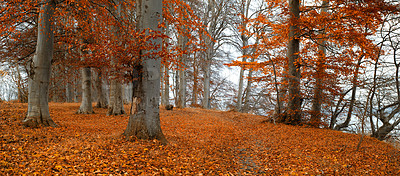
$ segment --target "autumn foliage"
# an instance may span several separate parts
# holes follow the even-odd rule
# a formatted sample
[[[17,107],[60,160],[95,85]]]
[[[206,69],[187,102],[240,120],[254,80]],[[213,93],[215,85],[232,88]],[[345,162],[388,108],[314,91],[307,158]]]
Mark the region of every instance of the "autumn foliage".
[[[0,104],[0,174],[5,175],[32,175],[36,174],[53,175],[57,174],[66,175],[86,174],[91,175],[108,174],[119,175],[180,175],[287,175],[291,174],[298,175],[400,175],[400,151],[383,142],[367,137],[363,141],[360,150],[356,150],[359,136],[330,130],[288,126],[280,124],[262,123],[264,117],[241,113],[198,109],[176,109],[172,111],[160,110],[161,120],[163,131],[171,145],[164,146],[156,141],[148,141],[140,140],[128,141],[121,135],[127,124],[129,118],[125,115],[119,116],[106,116],[106,109],[94,109],[98,114],[82,115],[74,114],[80,104],[70,103],[50,103],[50,112],[55,122],[61,126],[57,128],[43,128],[35,129],[22,127],[21,122],[26,111],[27,104],[5,102]]]

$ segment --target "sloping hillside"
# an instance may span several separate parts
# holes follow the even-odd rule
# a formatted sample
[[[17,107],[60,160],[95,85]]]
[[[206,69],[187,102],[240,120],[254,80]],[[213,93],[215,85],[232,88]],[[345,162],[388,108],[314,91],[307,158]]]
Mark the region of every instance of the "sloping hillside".
[[[26,110],[26,104],[15,104],[0,103],[0,175],[9,174],[64,174],[75,175],[81,173],[88,175],[108,174],[117,175],[227,175],[292,175],[400,175],[400,152],[387,144],[368,137],[364,139],[360,150],[356,151],[359,136],[330,130],[288,126],[280,124],[261,123],[264,119],[259,116],[233,112],[224,112],[200,109],[175,109],[171,111],[161,110],[161,119],[163,131],[169,141],[170,145],[162,146],[156,141],[126,141],[121,135],[127,124],[128,116],[105,116],[105,109],[95,109],[96,114],[90,115],[82,115],[74,114],[80,104],[62,103],[50,103],[50,109],[53,120],[61,127],[36,129],[22,128],[21,122]]]

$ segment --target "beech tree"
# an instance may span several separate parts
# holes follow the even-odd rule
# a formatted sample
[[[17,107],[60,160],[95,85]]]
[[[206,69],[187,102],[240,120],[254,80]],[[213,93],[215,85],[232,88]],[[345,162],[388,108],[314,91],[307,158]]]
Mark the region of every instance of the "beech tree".
[[[97,97],[97,103],[95,107],[98,108],[108,108],[108,101],[106,96],[106,92],[103,85],[104,85],[103,80],[104,80],[102,71],[101,69],[97,69],[97,74],[95,78],[95,83],[97,91],[98,96]]]
[[[116,70],[112,72],[112,74],[110,82],[110,100],[107,114],[110,115],[118,115],[125,114],[123,99],[122,85],[118,75],[121,75]],[[121,10],[121,2],[119,1],[115,1],[115,5],[116,7],[114,11],[115,16],[117,20],[121,20],[122,19]],[[113,34],[117,41],[123,36],[119,34],[123,30],[121,30],[119,25],[115,23],[113,27],[112,25]],[[112,58],[111,63],[112,61],[112,65],[117,64],[115,60],[115,56],[111,56]]]
[[[53,127],[57,126],[55,122],[51,119],[49,111],[48,100],[48,92],[51,68],[51,62],[53,55],[53,43],[54,39],[53,26],[53,17],[55,6],[55,2],[52,0],[43,0],[41,4],[39,16],[38,30],[38,34],[36,52],[33,59],[32,66],[32,72],[29,76],[29,87],[28,106],[28,110],[27,115],[23,121],[23,125],[28,127],[49,126]]]
[[[162,132],[160,124],[159,108],[160,90],[160,72],[161,60],[160,56],[154,53],[161,51],[162,38],[160,36],[156,36],[146,42],[151,42],[154,47],[147,50],[142,50],[138,66],[136,67],[139,75],[134,95],[138,97],[137,113],[130,116],[127,128],[124,133],[125,136],[130,137],[135,137],[139,139],[156,139],[160,141],[164,144],[166,144],[167,140]],[[146,36],[150,36],[162,31],[159,25],[162,21],[162,9],[163,5],[161,0],[152,0],[144,1],[138,0],[136,3],[136,11],[138,19],[137,25],[139,31],[144,31]]]

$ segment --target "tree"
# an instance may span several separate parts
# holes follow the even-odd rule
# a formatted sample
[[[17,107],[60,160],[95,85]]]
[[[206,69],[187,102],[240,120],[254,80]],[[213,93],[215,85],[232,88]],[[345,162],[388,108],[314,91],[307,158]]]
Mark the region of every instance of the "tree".
[[[207,37],[207,35],[202,35],[201,38],[206,47],[206,49],[203,55],[204,60],[202,61],[203,81],[203,92],[202,107],[207,109],[211,108],[211,89],[212,79],[211,75],[212,71],[212,66],[215,61],[215,57],[217,52],[224,43],[227,36],[224,32],[228,27],[230,12],[231,2],[226,0],[208,0],[208,1],[204,10],[203,25],[207,27],[205,29],[210,37]]]
[[[118,115],[125,114],[125,112],[123,104],[123,100],[122,85],[120,79],[118,79],[120,74],[115,70],[112,74],[110,84],[110,101],[107,114],[110,115]],[[119,34],[123,31],[119,28],[121,27],[117,23],[112,26],[112,29],[115,37],[118,42],[121,37],[123,36]],[[115,7],[116,5],[115,11],[114,13],[117,19],[121,21],[122,17],[121,10],[121,2],[119,1],[115,1]],[[113,66],[114,64],[115,60],[111,60]],[[120,43],[116,43],[117,45],[121,45]],[[112,58],[115,59],[113,54]]]
[[[160,84],[160,75],[161,57],[155,53],[160,52],[161,48],[162,38],[159,36],[153,36],[153,38],[146,42],[151,42],[153,47],[147,50],[142,50],[138,66],[136,68],[138,72],[139,76],[135,90],[135,96],[137,96],[139,100],[136,113],[130,116],[127,128],[124,133],[125,136],[130,137],[135,137],[139,139],[156,139],[160,141],[164,144],[167,144],[167,140],[161,130],[159,112]],[[136,11],[138,18],[138,31],[144,31],[146,36],[154,35],[161,31],[159,25],[162,21],[162,9],[163,5],[161,0],[152,0],[144,1],[138,0],[136,6]]]
[[[90,114],[94,113],[92,105],[92,101],[91,82],[91,68],[89,67],[83,67],[85,68],[81,68],[82,78],[82,101],[79,110],[76,112],[79,114]]]
[[[301,119],[301,104],[300,81],[301,76],[300,73],[300,64],[299,66],[300,60],[299,55],[300,47],[299,28],[297,22],[300,16],[300,0],[289,0],[289,9],[290,13],[289,28],[289,39],[287,55],[288,59],[288,90],[289,94],[288,99],[288,110],[286,113],[286,118],[282,119],[283,123],[295,125],[300,123]]]
[[[97,99],[97,103],[95,107],[98,108],[107,108],[108,106],[108,101],[106,96],[106,92],[103,87],[103,74],[101,69],[97,69],[97,76],[95,78],[95,83],[97,91],[98,96]]]
[[[325,36],[323,36],[325,30],[323,26],[320,32],[322,37],[321,38],[318,42],[318,57],[316,65],[315,83],[314,94],[311,111],[311,117],[310,121],[311,123],[314,127],[318,127],[321,123],[322,114],[321,113],[321,105],[323,102],[323,83],[324,85],[323,78],[325,74],[326,76],[325,71],[326,49],[325,44],[326,46],[326,41],[324,40]],[[324,15],[324,13],[327,13],[327,8],[328,10],[329,3],[327,0],[323,0],[321,6],[321,15]]]
[[[41,125],[46,126],[50,126],[54,127],[58,125],[51,119],[49,111],[48,100],[48,92],[51,68],[51,62],[53,55],[53,43],[54,39],[53,26],[53,17],[55,6],[55,2],[52,0],[43,0],[40,8],[38,30],[38,34],[36,52],[35,57],[34,55],[32,66],[33,66],[31,74],[29,76],[29,87],[28,106],[28,110],[27,115],[23,121],[23,125],[29,127],[37,127]]]

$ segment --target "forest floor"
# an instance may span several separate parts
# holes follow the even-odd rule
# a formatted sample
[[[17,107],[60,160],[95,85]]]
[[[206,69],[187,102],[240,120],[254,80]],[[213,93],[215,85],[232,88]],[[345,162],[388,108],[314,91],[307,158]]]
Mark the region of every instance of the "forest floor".
[[[113,116],[106,116],[106,110],[94,108],[96,114],[88,115],[75,114],[80,105],[76,103],[50,103],[51,118],[60,126],[56,128],[42,128],[34,129],[22,127],[21,122],[26,113],[27,104],[13,103],[0,103],[0,175],[115,175],[400,175],[400,151],[385,143],[369,137],[365,137],[358,152],[356,149],[360,136],[326,129],[318,129],[269,123],[261,123],[265,117],[240,113],[188,108],[169,111],[162,109],[160,113],[162,129],[170,145],[162,146],[158,141],[126,141],[122,134],[127,125],[129,115]]]

